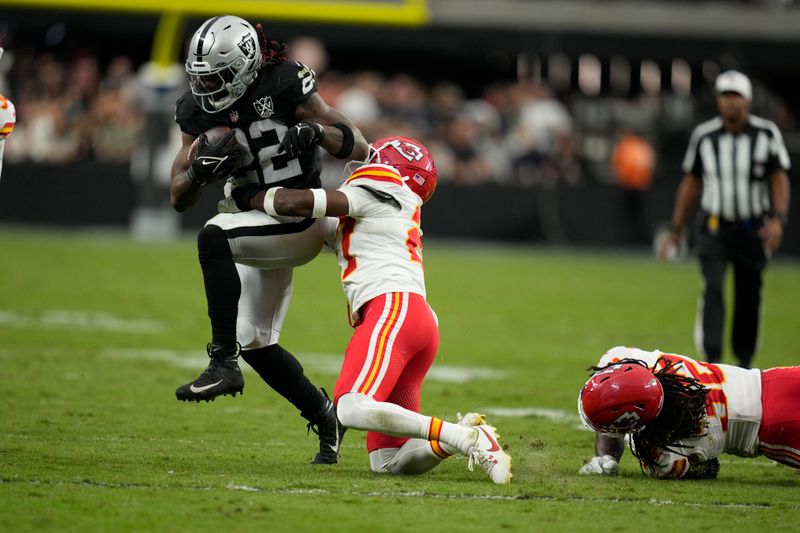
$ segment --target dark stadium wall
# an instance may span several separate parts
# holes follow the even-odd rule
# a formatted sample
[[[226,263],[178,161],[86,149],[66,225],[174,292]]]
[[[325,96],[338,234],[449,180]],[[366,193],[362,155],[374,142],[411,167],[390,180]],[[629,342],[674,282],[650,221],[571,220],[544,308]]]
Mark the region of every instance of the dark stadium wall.
[[[552,189],[515,187],[502,185],[460,186],[442,182],[423,212],[423,227],[427,237],[508,241],[521,243],[611,247],[647,246],[644,242],[632,243],[630,236],[635,228],[629,227],[622,205],[622,192],[616,186],[588,182],[579,187],[559,186]],[[120,229],[127,227],[136,204],[137,191],[126,166],[91,163],[80,163],[64,166],[26,164],[5,164],[0,185],[0,224],[9,225],[73,228],[86,227],[105,227]],[[677,180],[658,180],[643,196],[644,224],[651,230],[669,218]],[[200,229],[205,221],[214,216],[221,189],[208,192],[194,208],[180,215],[182,228],[191,233]],[[789,226],[786,230],[782,254],[800,256],[800,194],[792,197]],[[163,190],[163,208],[169,209],[168,192]],[[794,160],[800,160],[800,154],[793,154]]]

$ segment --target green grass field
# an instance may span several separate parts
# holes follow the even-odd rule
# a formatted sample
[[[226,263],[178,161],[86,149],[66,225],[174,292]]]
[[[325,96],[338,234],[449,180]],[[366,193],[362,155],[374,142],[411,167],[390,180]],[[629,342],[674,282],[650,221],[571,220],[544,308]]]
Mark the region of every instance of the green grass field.
[[[764,460],[723,456],[719,480],[701,482],[668,482],[645,479],[628,453],[617,478],[585,478],[576,472],[593,453],[593,434],[580,429],[574,403],[587,371],[607,348],[621,344],[693,354],[692,332],[699,279],[695,261],[661,265],[648,256],[427,243],[425,252],[429,299],[439,316],[442,339],[439,357],[423,392],[423,411],[453,420],[457,411],[487,411],[514,460],[514,480],[510,486],[495,486],[480,472],[467,472],[466,460],[450,459],[433,472],[419,477],[378,476],[370,472],[362,433],[348,432],[340,465],[319,468],[309,464],[317,444],[296,411],[248,371],[245,395],[197,405],[176,402],[173,390],[206,367],[204,348],[209,336],[200,272],[192,238],[169,244],[139,244],[119,236],[0,230],[0,402],[0,531],[406,531],[430,529],[453,531],[687,531],[710,530],[751,531],[798,530],[798,472]],[[340,356],[350,335],[334,257],[323,256],[296,272],[294,298],[281,343],[300,357],[313,382],[332,390]],[[761,367],[800,364],[800,264],[777,260],[767,272],[761,350],[755,362]]]

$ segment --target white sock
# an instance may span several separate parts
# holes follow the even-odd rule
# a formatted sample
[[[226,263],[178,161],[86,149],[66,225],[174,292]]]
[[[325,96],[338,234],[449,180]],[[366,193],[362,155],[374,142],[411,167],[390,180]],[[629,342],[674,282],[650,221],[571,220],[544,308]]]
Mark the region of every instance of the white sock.
[[[429,426],[431,417],[424,416],[395,404],[387,402],[378,402],[365,395],[357,393],[347,393],[339,398],[337,405],[337,414],[341,423],[350,428],[368,431],[374,431],[394,436],[427,439]]]
[[[347,393],[339,398],[337,405],[337,414],[340,422],[347,427],[367,431],[374,431],[394,436],[424,439],[432,442],[431,447],[437,452],[436,447],[442,443],[450,448],[444,454],[449,455],[451,451],[457,450],[466,455],[478,436],[476,429],[442,421],[435,417],[425,416],[388,402],[378,402],[367,396],[359,393]]]
[[[461,452],[466,456],[473,444],[477,441],[478,435],[477,431],[471,427],[467,427],[443,421],[435,418],[431,425],[435,426],[437,421],[441,423],[437,439],[445,452],[451,454]]]
[[[423,439],[411,439],[398,448],[387,448],[375,450],[370,453],[370,463],[373,471],[403,475],[414,475],[428,472],[440,464],[445,459],[435,453],[431,446],[431,442]]]

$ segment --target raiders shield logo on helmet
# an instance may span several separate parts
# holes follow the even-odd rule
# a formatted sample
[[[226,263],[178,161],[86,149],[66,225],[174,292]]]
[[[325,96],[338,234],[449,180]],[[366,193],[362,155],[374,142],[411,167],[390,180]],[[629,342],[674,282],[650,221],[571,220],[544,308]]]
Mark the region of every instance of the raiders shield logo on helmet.
[[[238,46],[247,59],[253,59],[255,52],[255,41],[251,35],[244,35],[238,44]]]

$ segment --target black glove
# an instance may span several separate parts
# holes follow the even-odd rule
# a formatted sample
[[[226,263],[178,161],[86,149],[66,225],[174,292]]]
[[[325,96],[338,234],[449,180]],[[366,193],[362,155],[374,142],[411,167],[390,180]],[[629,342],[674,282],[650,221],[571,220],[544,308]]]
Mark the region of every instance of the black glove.
[[[238,209],[241,211],[247,211],[252,210],[250,199],[265,188],[257,184],[250,184],[245,186],[235,187],[231,192],[231,196],[234,200]]]
[[[314,122],[304,121],[295,125],[288,130],[281,142],[278,149],[278,153],[284,152],[291,157],[295,157],[307,151],[321,142],[325,135],[325,130],[323,126]]]
[[[235,136],[235,131],[231,130],[213,144],[209,144],[207,137],[204,133],[199,136],[197,154],[186,174],[187,179],[196,185],[203,186],[227,178],[238,168],[239,160],[241,155],[240,148]]]

